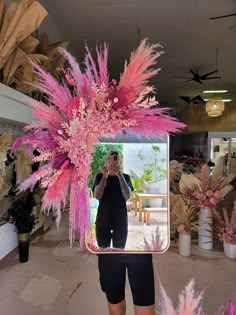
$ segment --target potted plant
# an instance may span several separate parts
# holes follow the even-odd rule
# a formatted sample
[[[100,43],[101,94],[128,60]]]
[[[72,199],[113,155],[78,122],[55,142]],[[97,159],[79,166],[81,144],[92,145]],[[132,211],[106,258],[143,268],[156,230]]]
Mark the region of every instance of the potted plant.
[[[161,150],[160,146],[153,144],[151,147],[151,153],[153,153],[149,156],[146,156],[141,149],[140,152],[139,150],[138,156],[141,161],[149,161],[143,165],[144,175],[148,175],[149,177],[148,181],[147,182],[147,192],[156,194],[165,195],[167,194],[167,186],[168,188],[167,181],[167,167],[163,167],[164,163],[165,163],[166,159],[161,156]],[[162,199],[150,199],[149,202],[150,207],[161,207],[162,205]]]
[[[198,242],[200,248],[209,250],[213,248],[213,236],[212,225],[213,227],[212,209],[216,208],[217,204],[222,200],[227,193],[233,189],[233,187],[230,183],[235,175],[231,175],[227,177],[219,176],[219,169],[215,168],[211,176],[208,165],[204,164],[201,168],[200,173],[191,174],[187,174],[183,173],[179,185],[181,194],[185,202],[200,207],[199,215],[199,219]]]
[[[223,242],[223,246],[224,250],[226,256],[232,259],[236,258],[236,200],[234,203],[234,207],[231,216],[230,220],[228,215],[227,208],[223,208],[223,220],[221,217],[219,213],[215,210],[214,209],[213,214],[215,225],[213,229],[215,235],[217,239]]]
[[[27,191],[15,196],[11,206],[8,210],[9,218],[9,223],[15,224],[16,230],[18,234],[19,248],[19,259],[21,263],[28,261],[30,234],[37,222],[37,218],[33,212],[33,210],[35,203],[33,196],[33,192]]]
[[[174,209],[176,219],[175,217],[174,226],[176,227],[177,231],[179,234],[179,251],[180,255],[185,256],[190,256],[191,252],[191,233],[198,230],[198,208],[192,205],[186,205],[180,196],[181,200],[178,201],[174,207],[179,207],[179,209]]]

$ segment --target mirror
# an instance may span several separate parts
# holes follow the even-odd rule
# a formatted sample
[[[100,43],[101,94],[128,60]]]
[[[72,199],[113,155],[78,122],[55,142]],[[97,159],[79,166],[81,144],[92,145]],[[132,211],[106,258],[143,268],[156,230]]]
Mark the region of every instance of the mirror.
[[[95,146],[95,151],[93,155],[92,172],[89,180],[90,196],[90,229],[87,234],[86,239],[86,245],[89,250],[94,253],[120,253],[151,252],[160,253],[166,251],[169,245],[169,183],[168,184],[169,138],[165,136],[161,139],[155,138],[149,139],[131,134],[126,135],[120,135],[113,139],[102,139],[101,143]],[[122,180],[115,175],[109,175],[105,184],[105,189],[100,201],[96,199],[93,193],[97,186],[101,183],[102,175],[101,170],[107,158],[107,154],[112,151],[118,151],[118,155],[121,156],[121,172],[126,183],[131,187],[132,191],[129,199],[125,202],[120,186]],[[120,200],[115,197],[121,194],[125,207]]]

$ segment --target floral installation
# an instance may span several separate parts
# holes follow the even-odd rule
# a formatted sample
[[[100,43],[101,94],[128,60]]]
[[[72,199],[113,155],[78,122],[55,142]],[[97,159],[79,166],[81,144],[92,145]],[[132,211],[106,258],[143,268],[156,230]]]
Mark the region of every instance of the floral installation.
[[[176,194],[174,195],[170,195],[170,203],[171,221],[171,225],[180,233],[186,234],[198,230],[198,219],[197,215],[199,210],[197,207],[190,204],[186,204],[183,199],[181,195],[182,194]]]
[[[205,163],[201,168],[200,173],[190,174],[182,174],[180,181],[180,191],[183,198],[185,202],[195,205],[199,207],[216,208],[217,204],[222,200],[227,193],[233,189],[233,186],[229,184],[235,176],[235,174],[227,177],[220,176],[218,168],[214,169],[212,174],[210,177],[209,168]]]
[[[187,205],[185,204],[181,215],[178,217],[175,223],[178,232],[184,234],[188,234],[193,231],[197,231],[198,229],[198,215],[197,217],[198,212],[198,208],[190,205]]]
[[[33,115],[40,120],[26,126],[24,130],[32,132],[16,140],[13,146],[13,153],[19,145],[25,143],[31,153],[35,148],[41,154],[34,158],[34,162],[48,162],[20,185],[20,190],[32,189],[39,180],[42,187],[47,189],[44,195],[42,207],[44,211],[54,209],[56,213],[56,221],[58,225],[61,218],[61,208],[66,203],[68,192],[70,201],[69,230],[70,243],[73,243],[76,231],[80,232],[80,247],[83,247],[85,230],[89,227],[89,196],[87,184],[87,180],[90,173],[90,166],[94,149],[93,145],[98,143],[101,137],[113,137],[118,134],[126,135],[127,131],[137,134],[152,137],[180,131],[186,126],[169,116],[167,108],[157,107],[158,103],[155,97],[149,94],[154,92],[154,87],[147,85],[149,79],[158,73],[160,69],[155,68],[157,59],[162,53],[160,44],[150,45],[145,38],[131,55],[129,62],[126,61],[124,69],[119,81],[109,79],[107,66],[108,56],[108,48],[106,44],[102,47],[96,49],[98,67],[87,46],[83,72],[73,56],[64,49],[59,49],[70,65],[65,71],[65,78],[61,83],[57,81],[37,64],[33,64],[38,79],[37,88],[46,95],[47,104],[33,100],[29,105],[35,110]]]
[[[198,293],[194,291],[194,287],[195,281],[192,279],[186,286],[183,291],[179,295],[178,307],[174,307],[172,300],[168,296],[161,283],[160,285],[161,297],[161,302],[160,304],[161,308],[160,315],[208,315],[203,311],[202,304],[203,296],[203,292]],[[219,308],[215,315],[236,315],[236,299],[231,299],[226,305]]]
[[[223,219],[220,215],[217,210],[214,210],[213,213],[215,224],[213,228],[213,231],[217,240],[224,241],[230,244],[235,244],[236,246],[236,207],[234,206],[231,216],[230,220],[228,215],[227,208],[223,208]]]

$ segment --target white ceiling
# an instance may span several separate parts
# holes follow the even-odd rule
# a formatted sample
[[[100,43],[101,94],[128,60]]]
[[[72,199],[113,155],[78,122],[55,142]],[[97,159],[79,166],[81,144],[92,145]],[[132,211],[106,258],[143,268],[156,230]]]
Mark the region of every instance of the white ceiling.
[[[236,16],[215,20],[209,20],[210,17],[236,13],[236,0],[231,0],[95,0],[40,0],[57,23],[77,58],[82,61],[84,53],[84,43],[86,39],[90,48],[94,48],[96,44],[105,41],[109,43],[110,51],[109,64],[111,76],[118,76],[122,71],[125,58],[129,57],[131,51],[138,45],[138,25],[140,29],[140,39],[148,37],[152,43],[158,42],[163,45],[165,54],[160,57],[159,64],[162,69],[154,83],[157,89],[157,96],[160,101],[161,105],[182,107],[186,104],[177,96],[188,96],[193,97],[201,93],[205,89],[214,89],[215,80],[210,80],[201,85],[195,82],[182,83],[184,80],[172,78],[176,76],[189,76],[189,69],[198,69],[201,74],[215,70],[216,60],[216,51],[218,47],[218,64],[219,74],[223,78],[216,81],[217,88],[230,90],[226,98],[232,98],[236,103],[236,77],[235,73],[236,63]]]

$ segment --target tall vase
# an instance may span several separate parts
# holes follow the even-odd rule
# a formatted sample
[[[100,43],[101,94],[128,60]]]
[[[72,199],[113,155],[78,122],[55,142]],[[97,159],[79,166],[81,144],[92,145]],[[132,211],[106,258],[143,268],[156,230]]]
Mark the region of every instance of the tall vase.
[[[190,256],[191,254],[191,237],[190,233],[179,233],[179,254],[183,256]]]
[[[231,259],[235,259],[236,257],[236,244],[232,244],[228,243],[225,241],[223,243],[224,251],[225,255],[229,258]]]
[[[213,222],[212,213],[211,209],[206,207],[202,207],[199,212],[198,219],[199,226],[198,235],[198,243],[199,247],[203,249],[210,250],[213,248],[213,235],[212,228]]]
[[[28,261],[29,252],[30,234],[31,233],[18,233],[18,241],[19,255],[19,259],[20,263],[24,263]]]

